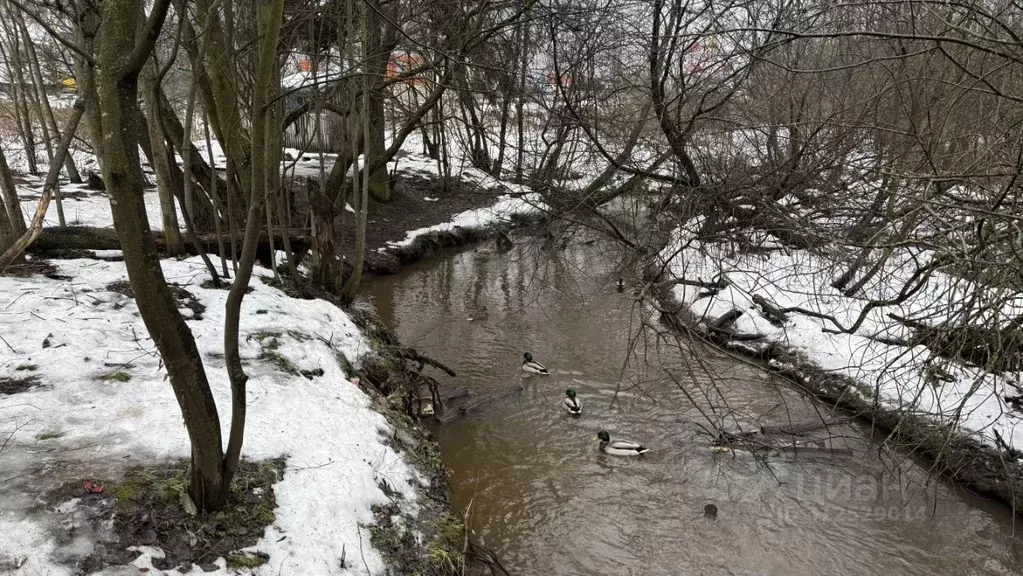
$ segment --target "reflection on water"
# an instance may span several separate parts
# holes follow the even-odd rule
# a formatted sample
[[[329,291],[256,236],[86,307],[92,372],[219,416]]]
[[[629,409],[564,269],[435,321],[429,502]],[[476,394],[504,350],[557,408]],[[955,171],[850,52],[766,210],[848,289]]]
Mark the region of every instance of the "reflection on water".
[[[701,347],[675,347],[650,312],[629,293],[616,291],[618,259],[598,244],[573,246],[552,254],[521,245],[504,255],[486,246],[410,267],[397,276],[374,279],[364,297],[405,342],[457,370],[458,378],[442,380],[448,387],[469,386],[477,395],[523,385],[524,392],[473,418],[457,421],[436,430],[446,465],[453,470],[453,503],[459,512],[471,506],[471,526],[515,574],[601,575],[736,574],[843,574],[1017,574],[1023,567],[1008,510],[953,489],[901,454],[868,442],[866,429],[840,422],[831,427],[829,445],[845,452],[783,453],[756,459],[747,451],[715,453],[704,430],[711,419],[733,429],[814,421],[822,410],[759,371]],[[639,458],[619,459],[599,453],[594,436],[599,429],[647,444],[653,451]],[[552,369],[552,376],[523,379],[519,364],[525,350]],[[582,417],[570,417],[559,405],[566,388],[576,388],[583,403]],[[707,502],[718,505],[718,519],[702,517]]]

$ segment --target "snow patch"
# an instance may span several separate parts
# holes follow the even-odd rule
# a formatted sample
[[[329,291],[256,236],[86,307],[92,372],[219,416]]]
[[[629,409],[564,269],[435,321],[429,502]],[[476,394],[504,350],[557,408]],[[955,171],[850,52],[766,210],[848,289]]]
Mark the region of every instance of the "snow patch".
[[[370,573],[383,573],[384,563],[369,541],[369,531],[358,527],[374,522],[371,506],[390,501],[377,485],[383,479],[403,496],[399,504],[414,513],[418,508],[413,484],[422,481],[408,462],[385,442],[394,434],[386,419],[372,408],[370,398],[341,370],[337,354],[357,364],[371,347],[347,313],[322,300],[296,300],[262,282],[268,271],[258,268],[243,306],[240,350],[248,375],[248,417],[243,457],[259,460],[288,455],[286,474],[275,487],[278,506],[275,523],[268,528],[256,548],[271,555],[267,567],[293,574],[338,574],[342,552],[363,549]],[[15,433],[0,457],[4,478],[27,474],[4,489],[31,495],[36,466],[55,464],[72,451],[77,462],[107,462],[113,467],[154,463],[189,456],[188,441],[179,409],[154,344],[140,318],[134,300],[107,288],[111,283],[128,280],[123,263],[87,260],[68,260],[55,262],[70,282],[40,278],[0,278],[0,330],[6,343],[0,347],[0,376],[25,375],[17,367],[31,364],[44,385],[16,395],[0,396],[0,438]],[[207,308],[201,320],[188,320],[217,402],[225,442],[230,424],[230,388],[223,361],[223,326],[227,291],[201,287],[208,277],[199,258],[161,261],[167,279],[189,291]],[[62,574],[71,572],[51,559],[54,549],[44,516],[28,511],[32,498],[11,498],[0,509],[0,557],[27,558],[21,574]],[[299,370],[323,369],[323,376],[310,379],[287,372],[260,356],[270,339],[275,340],[276,350]],[[36,448],[39,433],[60,429],[59,450],[41,453]],[[348,574],[366,574],[362,563],[349,563]],[[126,382],[102,377],[116,371],[128,374]],[[142,554],[139,566],[151,568],[151,555]]]

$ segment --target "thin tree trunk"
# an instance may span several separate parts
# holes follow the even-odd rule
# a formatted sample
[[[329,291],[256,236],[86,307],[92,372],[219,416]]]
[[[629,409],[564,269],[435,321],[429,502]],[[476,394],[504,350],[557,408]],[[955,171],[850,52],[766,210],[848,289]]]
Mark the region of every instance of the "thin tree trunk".
[[[362,179],[361,195],[356,195],[357,200],[356,213],[356,242],[352,274],[346,288],[346,295],[349,300],[353,299],[361,282],[365,251],[367,214],[371,175],[369,157],[368,153],[364,158]],[[368,74],[364,70],[363,79],[363,104],[362,125],[365,142],[369,142],[371,137],[370,87]],[[365,2],[360,4],[363,57],[364,62],[368,60],[369,54],[367,28],[367,11]]]
[[[173,193],[169,161],[163,131],[159,129],[158,100],[152,64],[148,64],[143,72],[143,93],[145,104],[147,134],[150,144],[149,159],[156,175],[163,227],[167,243],[167,255],[175,257],[185,253],[185,246],[178,222]]]
[[[197,240],[197,233],[195,224],[194,179],[191,162],[192,155],[195,151],[191,141],[191,127],[194,114],[194,105],[196,97],[196,83],[193,75],[186,112],[183,143],[185,148],[180,155],[183,160],[182,179],[183,177],[182,194],[179,200],[186,227],[186,231],[190,239],[210,273],[213,285],[219,288],[221,284],[219,276],[208,254]]]
[[[522,182],[524,174],[523,159],[525,143],[524,114],[524,105],[526,92],[529,34],[530,30],[528,21],[522,24],[523,28],[521,34],[518,87],[516,106],[517,138],[517,147],[515,171],[516,182]]]
[[[229,233],[231,251],[232,268],[236,276],[238,272],[238,255],[236,243],[237,231],[237,221],[234,215],[234,208],[232,204],[233,193],[227,193],[227,209]],[[234,182],[235,166],[231,156],[226,156],[226,179],[229,186],[233,186]]]
[[[30,174],[35,175],[39,174],[38,164],[35,154],[36,145],[26,102],[24,96],[24,85],[17,81],[13,64],[4,43],[0,42],[0,53],[3,57],[7,75],[12,81],[11,95],[17,123],[24,148],[29,171]],[[11,55],[18,48],[12,43],[10,49]]]
[[[15,75],[19,84],[23,85],[30,84],[33,89],[34,95],[24,94],[25,100],[31,103],[32,111],[39,120],[39,127],[42,132],[48,162],[52,163],[54,159],[53,146],[42,103],[46,98],[44,87],[37,83],[35,77],[30,72],[31,82],[26,82],[22,71],[24,67],[16,39],[12,53],[15,69]],[[53,193],[57,211],[59,225],[63,227],[67,225],[58,183],[55,187]],[[24,40],[27,46],[31,41],[26,31]],[[8,29],[8,32],[17,39],[17,31]]]
[[[213,170],[213,176],[210,180],[210,196],[214,204],[215,212],[214,216],[215,230],[217,237],[218,249],[218,253],[220,257],[223,278],[231,278],[226,262],[224,241],[222,231],[223,223],[223,219],[225,212],[224,208],[220,203],[219,197],[217,193],[217,181],[215,161],[212,148],[209,124],[209,116],[204,112],[204,133],[206,146],[211,170]]]
[[[32,41],[27,41],[26,45],[31,71],[38,89],[46,124],[49,126],[49,131],[54,142],[59,142],[62,137],[48,99],[46,95],[38,56]],[[70,153],[65,155],[64,167],[70,183],[79,184],[83,182],[72,157]],[[26,39],[30,38],[23,16],[20,11],[14,11],[17,15],[17,23]]]
[[[14,122],[17,126],[17,134],[21,141],[21,145],[25,148],[26,161],[29,165],[29,174],[39,174],[39,168],[36,164],[36,143],[32,136],[32,125],[23,112],[23,100],[21,100],[21,87],[12,81],[11,85],[10,96],[14,113]],[[3,58],[4,69],[7,74],[7,78],[14,79],[14,73],[7,55],[7,48],[0,41],[0,54]]]
[[[193,187],[190,185],[192,180],[191,173],[191,155],[193,151],[192,140],[192,125],[194,114],[195,103],[197,94],[197,85],[194,74],[190,84],[183,127],[183,137],[180,149],[184,165],[183,171],[185,176],[184,197],[185,206],[189,214],[194,214],[194,208]]]
[[[20,204],[20,199],[3,149],[0,146],[0,191],[2,191],[4,203],[9,220],[9,224],[13,233],[17,235],[21,234],[26,230],[26,226],[23,213]]]
[[[185,171],[183,171],[183,190],[178,199],[179,204],[185,224],[187,237],[192,244],[196,252],[200,257],[210,274],[213,286],[217,288],[221,287],[221,281],[214,265],[209,257],[208,253],[198,239],[199,235],[194,224],[195,219],[191,211],[185,202],[186,194],[191,193],[193,179],[186,163]],[[169,160],[173,160],[173,153],[168,147],[167,152]]]
[[[74,107],[71,116],[68,120],[67,129],[56,151],[56,161],[51,163],[35,213],[30,227],[22,232],[21,236],[0,255],[0,273],[19,258],[24,251],[38,236],[42,230],[45,216],[59,177],[62,158],[67,152],[78,125],[85,112],[86,106],[83,100],[79,98]],[[5,170],[5,179],[10,177],[9,171]]]
[[[282,184],[286,178],[286,167],[283,162],[282,154],[283,148],[283,137],[284,103],[283,99],[276,99],[272,107],[273,115],[273,121],[268,128],[269,132],[268,139],[268,166],[273,166],[274,170],[269,173],[270,179],[269,193],[276,199],[275,206],[277,213],[279,226],[282,231],[281,237],[290,276],[296,283],[301,281],[297,268],[289,237],[287,220],[288,214],[285,210],[285,203],[284,198],[285,188]],[[280,86],[280,68],[274,68],[274,86]],[[270,235],[271,247],[274,238]]]
[[[650,80],[651,100],[662,131],[670,147],[681,165],[686,176],[686,184],[692,188],[698,188],[701,183],[699,172],[687,148],[687,134],[674,122],[669,109],[669,102],[664,92],[661,80],[662,74],[661,33],[662,0],[654,0],[650,51],[648,56]],[[675,99],[681,98],[676,95]]]
[[[225,328],[225,358],[232,391],[232,417],[230,434],[223,469],[226,481],[223,487],[226,498],[228,484],[236,470],[240,457],[243,440],[246,414],[246,385],[248,378],[243,369],[239,353],[239,326],[241,305],[247,289],[254,265],[262,218],[263,203],[266,196],[267,118],[269,112],[271,84],[278,63],[276,53],[284,11],[284,0],[272,0],[261,5],[259,23],[262,36],[259,48],[258,69],[252,98],[251,127],[251,191],[247,221],[240,265],[227,298]]]
[[[317,104],[315,116],[316,127],[315,131],[320,159],[317,189],[313,193],[311,183],[307,180],[307,192],[311,221],[311,232],[314,243],[315,263],[313,267],[313,281],[329,293],[337,293],[341,274],[339,269],[335,241],[334,216],[335,203],[326,196],[327,179],[323,162],[324,141],[322,127],[322,99]],[[337,163],[341,163],[344,151],[338,156]],[[346,140],[351,140],[351,132],[349,128]],[[342,211],[345,194],[341,193],[342,203]]]
[[[502,99],[502,103],[500,125],[498,141],[498,153],[492,167],[491,171],[495,178],[500,178],[502,172],[506,147],[507,130],[510,111],[511,95],[506,92]]]

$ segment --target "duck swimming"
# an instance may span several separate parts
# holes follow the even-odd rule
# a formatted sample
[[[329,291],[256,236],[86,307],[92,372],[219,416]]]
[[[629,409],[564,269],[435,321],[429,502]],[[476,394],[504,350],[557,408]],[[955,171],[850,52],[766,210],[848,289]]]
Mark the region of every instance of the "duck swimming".
[[[482,306],[472,315],[467,317],[467,321],[484,321],[488,319],[488,310],[486,306]]]
[[[619,440],[611,441],[609,432],[602,430],[596,435],[600,442],[599,448],[605,453],[616,456],[633,456],[643,454],[650,450],[641,444],[626,440]]]
[[[533,360],[531,353],[525,352],[523,356],[524,360],[522,365],[522,369],[524,372],[543,375],[548,375],[550,374],[547,368],[542,364]]]
[[[581,403],[576,396],[576,391],[570,388],[566,392],[566,397],[563,399],[562,403],[568,412],[574,415],[578,415],[581,414]]]

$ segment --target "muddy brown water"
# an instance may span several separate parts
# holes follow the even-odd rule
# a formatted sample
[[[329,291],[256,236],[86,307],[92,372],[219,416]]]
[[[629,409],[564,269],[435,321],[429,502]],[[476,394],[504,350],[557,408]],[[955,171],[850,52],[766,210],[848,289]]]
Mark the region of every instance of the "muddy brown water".
[[[445,463],[451,470],[455,511],[468,512],[472,529],[516,575],[754,575],[1023,574],[1022,548],[1009,509],[958,489],[930,473],[926,465],[870,439],[870,431],[837,415],[823,415],[835,424],[813,436],[826,448],[799,452],[714,451],[703,428],[710,417],[735,430],[816,421],[825,410],[760,371],[698,346],[668,346],[640,323],[649,314],[629,293],[616,291],[621,256],[595,242],[552,253],[524,241],[504,255],[490,246],[453,252],[371,282],[363,297],[406,343],[456,369],[457,379],[440,379],[448,390],[467,385],[478,395],[522,385],[523,393],[496,403],[485,412],[435,428]],[[600,429],[650,445],[652,452],[637,458],[618,458],[599,453],[595,435]],[[552,370],[551,377],[522,378],[521,355],[526,349]],[[584,408],[580,418],[569,415],[559,405],[568,387],[576,388]],[[712,502],[720,510],[715,520],[704,517],[704,506]]]

